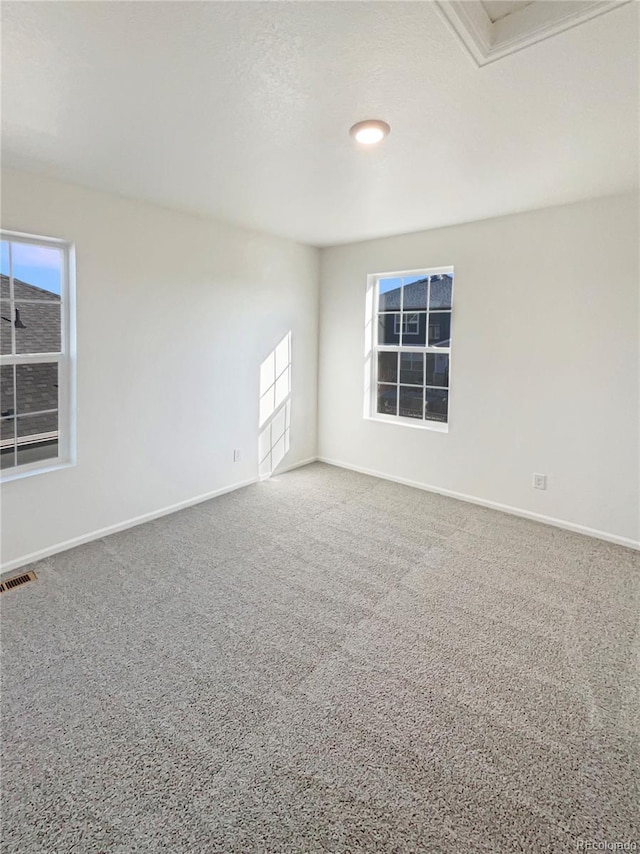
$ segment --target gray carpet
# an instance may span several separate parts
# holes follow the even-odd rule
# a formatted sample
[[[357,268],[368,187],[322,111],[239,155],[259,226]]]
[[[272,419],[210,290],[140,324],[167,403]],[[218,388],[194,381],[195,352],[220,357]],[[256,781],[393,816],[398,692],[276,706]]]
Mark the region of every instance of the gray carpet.
[[[3,851],[12,854],[238,852],[574,852],[579,841],[640,843],[638,768],[638,683],[640,555],[624,548],[318,463],[37,563],[38,582],[2,596],[3,710]]]

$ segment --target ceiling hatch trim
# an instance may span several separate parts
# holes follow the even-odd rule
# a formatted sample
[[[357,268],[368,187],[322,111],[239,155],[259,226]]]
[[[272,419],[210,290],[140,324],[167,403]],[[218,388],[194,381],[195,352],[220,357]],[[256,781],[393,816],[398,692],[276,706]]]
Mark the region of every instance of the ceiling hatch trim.
[[[535,0],[525,7],[492,22],[480,0],[435,0],[436,7],[462,43],[470,57],[478,67],[484,66],[626,4],[631,0],[547,0]]]

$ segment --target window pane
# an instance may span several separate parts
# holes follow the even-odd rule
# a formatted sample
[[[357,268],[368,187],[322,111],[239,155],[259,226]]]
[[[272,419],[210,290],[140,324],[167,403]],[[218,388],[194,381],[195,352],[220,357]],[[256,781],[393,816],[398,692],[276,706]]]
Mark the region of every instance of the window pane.
[[[12,416],[15,412],[14,387],[14,366],[2,366],[0,369],[0,417]]]
[[[426,388],[425,411],[425,418],[428,420],[443,422],[447,422],[448,404],[448,391],[444,390]]]
[[[38,299],[46,299],[54,295],[60,296],[62,258],[61,250],[46,246],[16,242],[12,242],[11,248],[15,298]],[[28,295],[22,296],[21,291]],[[25,292],[24,284],[28,286]]]
[[[429,312],[429,334],[428,338],[429,346],[435,346],[450,347],[451,312]]]
[[[397,415],[397,386],[378,384],[377,397],[377,412],[392,415]]]
[[[33,303],[16,303],[14,323],[16,335],[16,354],[33,353],[60,352],[61,342],[61,325],[60,306],[55,304]]]
[[[19,415],[58,408],[58,365],[54,363],[22,365],[16,366],[16,380],[17,414]]]
[[[2,418],[0,421],[0,439],[4,442],[13,438],[15,434],[15,420],[12,416],[11,418]]]
[[[426,353],[426,384],[429,386],[448,386],[449,368],[449,355],[444,353],[440,354],[432,353]]]
[[[431,277],[429,307],[433,309],[451,309],[452,303],[452,290],[453,278],[450,273]]]
[[[401,353],[400,372],[400,383],[423,386],[424,382],[424,354],[420,353],[405,353]]]
[[[11,418],[3,418],[0,422],[0,468],[4,469],[9,468],[15,464],[15,452],[14,454],[15,444],[13,438],[15,434],[15,419]]]
[[[426,335],[427,317],[426,313],[407,312],[403,314],[403,329],[402,346],[412,346],[425,347]]]
[[[378,325],[378,343],[382,345],[398,345],[400,340],[400,314],[384,314],[379,316]]]
[[[389,278],[379,280],[378,287],[378,308],[379,312],[400,310],[401,288],[402,282],[401,278]]]
[[[15,444],[13,440],[15,433],[15,419],[11,418],[3,418],[0,422],[0,468],[4,469],[9,468],[15,464],[15,456],[14,452]]]
[[[400,386],[399,413],[400,416],[422,419],[423,395],[423,389],[412,386]]]
[[[4,300],[0,302],[0,350],[1,354],[6,355],[12,353],[12,339],[11,332],[13,324],[14,313],[12,313],[9,302]]]
[[[14,465],[14,418],[5,418],[0,421],[0,468],[6,468]]]
[[[4,277],[9,277],[9,242],[2,239],[0,249],[0,273],[3,278],[3,288],[2,292],[4,296]]]
[[[428,277],[413,279],[405,279],[403,298],[403,310],[426,310],[427,306],[428,288]]]
[[[51,414],[20,417],[16,418],[17,436],[17,459],[18,465],[54,458],[58,455],[58,416],[56,412]]]
[[[397,358],[398,354],[395,352],[380,352],[378,355],[378,380],[381,382],[388,382],[395,383],[397,380]]]

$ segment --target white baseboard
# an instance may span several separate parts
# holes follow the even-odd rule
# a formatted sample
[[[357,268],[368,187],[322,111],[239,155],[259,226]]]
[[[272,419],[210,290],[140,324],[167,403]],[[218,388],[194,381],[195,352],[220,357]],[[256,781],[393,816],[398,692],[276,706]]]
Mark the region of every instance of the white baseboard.
[[[634,549],[640,550],[640,541],[615,535],[566,521],[492,501],[407,479],[392,476],[375,470],[352,465],[347,463],[320,456],[316,459],[321,462],[412,487],[439,494],[456,499],[546,524],[573,532],[603,540]]]
[[[54,545],[2,564],[0,568],[0,573],[5,573],[27,565],[75,547],[130,528],[175,512],[247,486],[256,483],[258,478],[254,477],[175,504],[80,536]]]
[[[635,549],[640,551],[640,541],[614,535],[584,526],[492,501],[407,479],[395,477],[375,470],[356,466],[324,457],[312,457],[277,470],[276,476],[305,466],[317,461],[442,495],[554,526],[560,528]],[[75,547],[181,510],[258,482],[259,478],[255,477],[122,522],[54,545],[7,562],[0,566],[0,573],[6,573]]]

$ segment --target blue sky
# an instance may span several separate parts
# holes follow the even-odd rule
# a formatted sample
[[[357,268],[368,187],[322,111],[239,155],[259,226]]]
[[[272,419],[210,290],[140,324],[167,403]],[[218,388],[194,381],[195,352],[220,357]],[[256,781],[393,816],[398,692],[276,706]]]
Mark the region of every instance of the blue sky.
[[[53,248],[24,243],[12,242],[11,248],[14,278],[18,279],[58,295],[60,294],[60,286],[61,254],[60,250]],[[2,241],[0,259],[0,272],[9,276],[9,245],[8,241]]]

